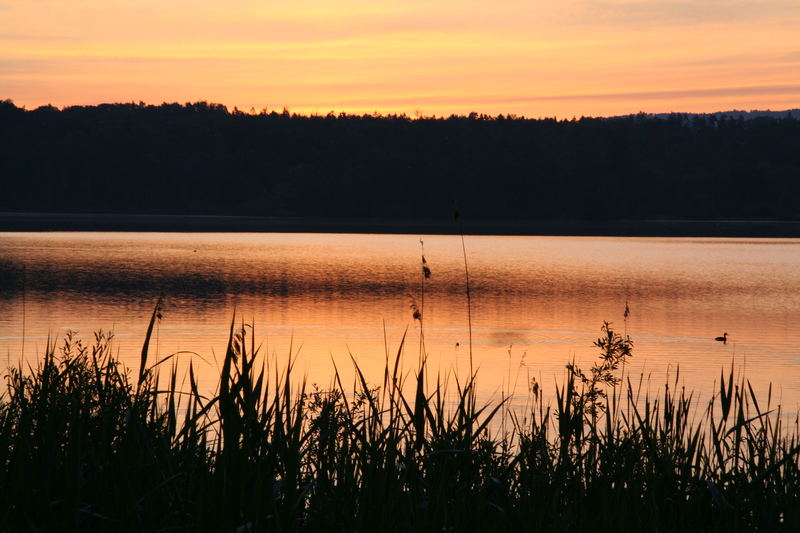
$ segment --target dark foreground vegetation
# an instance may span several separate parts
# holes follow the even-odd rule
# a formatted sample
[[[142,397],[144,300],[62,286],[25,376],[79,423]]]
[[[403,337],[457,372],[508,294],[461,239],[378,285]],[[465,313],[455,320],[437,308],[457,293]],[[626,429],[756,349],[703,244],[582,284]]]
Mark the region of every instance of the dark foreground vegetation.
[[[284,113],[245,114],[216,104],[114,104],[86,107],[22,109],[8,101],[0,102],[0,211],[112,213],[154,213],[403,220],[447,220],[456,207],[471,221],[698,219],[800,220],[800,159],[796,157],[800,136],[800,120],[790,117],[742,117],[673,115],[662,117],[639,116],[563,121],[475,115],[413,120],[404,116],[301,116]]]
[[[601,352],[597,365],[585,371],[571,365],[568,380],[556,389],[553,409],[543,406],[538,385],[531,385],[529,409],[510,413],[503,402],[485,406],[476,404],[475,375],[450,379],[450,389],[422,365],[406,384],[388,355],[383,381],[373,388],[360,374],[354,391],[340,383],[326,391],[296,384],[289,365],[280,372],[257,362],[251,327],[232,328],[216,394],[206,398],[198,388],[192,367],[183,386],[176,370],[157,372],[174,361],[148,363],[147,338],[142,356],[143,370],[133,379],[112,356],[106,335],[98,334],[92,348],[68,336],[58,348],[51,346],[35,370],[10,370],[7,393],[0,403],[0,512],[4,531],[797,531],[800,526],[800,471],[797,423],[786,429],[780,410],[759,402],[746,380],[735,384],[733,374],[721,375],[717,395],[703,406],[690,394],[666,385],[661,393],[648,397],[635,382],[622,382],[615,376],[620,362],[630,354],[631,343],[606,327],[597,345]],[[497,422],[505,417],[507,431]]]

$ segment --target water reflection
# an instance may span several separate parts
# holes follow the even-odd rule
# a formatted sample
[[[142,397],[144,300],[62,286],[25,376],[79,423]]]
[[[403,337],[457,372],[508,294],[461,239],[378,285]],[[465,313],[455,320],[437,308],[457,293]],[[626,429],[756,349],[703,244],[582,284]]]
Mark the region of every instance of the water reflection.
[[[420,245],[418,236],[355,235],[50,233],[0,235],[0,345],[8,360],[17,361],[22,349],[22,304],[25,308],[25,357],[32,358],[41,352],[48,335],[60,335],[69,327],[89,337],[94,328],[114,329],[120,355],[135,365],[149,314],[159,294],[165,295],[164,319],[158,331],[158,351],[192,350],[202,354],[222,353],[234,308],[240,318],[253,323],[268,352],[285,359],[291,343],[302,346],[299,367],[321,385],[330,380],[331,358],[344,368],[351,352],[378,380],[387,350],[394,352],[406,327],[410,327],[407,355],[416,361],[417,325],[411,317],[409,297],[420,298]],[[636,343],[631,371],[663,376],[668,365],[679,365],[689,387],[710,390],[713,378],[736,357],[757,387],[773,380],[789,404],[800,402],[800,385],[793,378],[800,368],[800,240],[467,237],[467,250],[472,283],[474,355],[481,368],[481,385],[488,394],[503,387],[513,372],[524,385],[529,375],[548,386],[571,358],[588,361],[597,351],[591,347],[604,319],[621,329],[625,300],[633,311],[626,327]],[[434,369],[465,368],[468,342],[463,261],[459,237],[425,236],[425,254],[433,276],[425,284],[426,347]],[[712,340],[726,330],[731,334],[727,346]],[[211,363],[204,379],[211,383],[215,370]]]

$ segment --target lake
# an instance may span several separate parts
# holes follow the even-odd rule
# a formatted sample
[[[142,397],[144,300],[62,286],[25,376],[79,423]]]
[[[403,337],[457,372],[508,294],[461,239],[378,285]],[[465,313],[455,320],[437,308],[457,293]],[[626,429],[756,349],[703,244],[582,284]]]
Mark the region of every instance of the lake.
[[[320,234],[124,233],[64,232],[60,233],[0,233],[0,354],[7,364],[37,360],[48,341],[74,329],[88,343],[96,329],[114,330],[116,351],[129,366],[136,368],[149,317],[160,294],[164,297],[163,312],[152,349],[163,355],[182,350],[181,365],[192,359],[204,385],[212,388],[232,318],[255,326],[256,339],[272,360],[284,365],[290,351],[297,354],[296,371],[323,387],[331,383],[334,363],[351,380],[351,353],[371,382],[381,382],[387,353],[392,361],[407,327],[404,368],[412,369],[420,357],[420,322],[413,318],[412,304],[423,310],[424,348],[432,371],[468,373],[470,353],[464,255],[460,236]],[[570,359],[588,367],[599,351],[592,345],[604,320],[634,340],[634,355],[625,371],[634,376],[644,373],[655,389],[680,366],[680,384],[708,395],[722,370],[733,364],[746,374],[759,394],[766,395],[768,384],[787,409],[797,410],[800,396],[800,239],[537,237],[468,236],[464,238],[471,291],[472,353],[483,397],[514,389],[522,398],[532,377],[550,392]],[[421,258],[423,253],[432,274],[422,285]],[[712,340],[727,331],[728,344]],[[627,302],[631,315],[622,316]]]

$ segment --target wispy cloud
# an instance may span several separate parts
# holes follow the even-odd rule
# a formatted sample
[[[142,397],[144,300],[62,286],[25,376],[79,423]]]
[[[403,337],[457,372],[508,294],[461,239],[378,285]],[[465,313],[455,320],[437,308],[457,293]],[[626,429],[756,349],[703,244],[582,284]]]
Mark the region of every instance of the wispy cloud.
[[[795,95],[800,97],[800,84],[790,84],[788,85],[754,86],[706,88],[675,90],[623,92],[527,95],[480,95],[452,97],[448,95],[425,95],[410,97],[387,98],[381,102],[393,106],[402,106],[418,104],[443,104],[447,102],[453,103],[477,105],[579,101],[629,101],[670,100],[675,101],[704,98],[739,96]],[[340,107],[363,106],[369,102],[362,99],[347,99],[336,102]]]
[[[10,32],[0,32],[0,41],[7,44],[20,43],[24,44],[39,43],[70,42],[78,42],[82,40],[77,36],[54,33],[44,35],[32,33]]]
[[[800,2],[793,0],[602,0],[580,0],[569,5],[568,11],[574,22],[590,25],[611,24],[666,27],[679,25],[690,26],[713,23],[748,22],[753,24],[767,20],[783,21],[800,18]]]
[[[781,50],[777,53],[769,53],[768,51],[746,52],[735,54],[725,54],[721,55],[715,54],[697,57],[683,57],[679,59],[668,59],[661,62],[662,66],[666,68],[697,68],[701,69],[712,67],[743,67],[757,65],[766,68],[773,68],[777,66],[790,66],[800,63],[800,50],[794,51]]]

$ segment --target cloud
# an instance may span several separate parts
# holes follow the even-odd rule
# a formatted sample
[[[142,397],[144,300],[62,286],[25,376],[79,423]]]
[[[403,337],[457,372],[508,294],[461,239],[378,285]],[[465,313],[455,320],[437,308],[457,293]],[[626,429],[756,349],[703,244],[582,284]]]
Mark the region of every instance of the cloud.
[[[623,102],[660,101],[664,100],[677,101],[707,98],[736,96],[740,97],[794,95],[800,97],[800,84],[782,85],[750,86],[649,91],[593,93],[546,95],[513,95],[439,96],[426,96],[391,98],[381,99],[381,105],[398,106],[429,105],[443,104],[456,105],[522,104],[557,102]],[[356,106],[375,105],[374,100],[349,99],[335,102],[337,106]]]
[[[152,0],[80,3],[37,2],[15,4],[14,16],[0,21],[0,32],[26,28],[26,32],[45,35],[51,32],[69,33],[95,42],[118,41],[122,40],[152,43],[183,43],[217,41],[245,41],[255,43],[320,43],[372,36],[403,35],[411,39],[420,34],[463,34],[484,35],[487,40],[498,38],[498,31],[531,37],[529,33],[535,26],[539,32],[546,26],[540,9],[518,5],[515,0],[504,0],[502,7],[470,3],[454,6],[447,2],[424,5],[416,3],[358,1],[277,3],[234,1],[224,5],[205,0],[198,0],[191,8],[175,1],[157,2]]]
[[[795,51],[782,51],[775,53],[764,52],[717,55],[704,57],[688,58],[683,58],[679,60],[668,60],[660,62],[662,66],[673,67],[697,67],[702,68],[722,66],[729,66],[733,67],[749,65],[756,65],[769,66],[790,64],[794,64],[800,62],[800,50]]]
[[[39,60],[35,61],[16,59],[10,59],[0,58],[0,76],[4,76],[36,73],[41,71],[52,65],[52,62],[44,62]]]
[[[759,21],[772,20],[785,23],[789,19],[800,19],[800,3],[792,0],[599,0],[576,1],[566,12],[570,14],[574,22],[591,25],[604,24],[618,24],[642,26],[680,26],[713,23],[729,23],[737,21],[755,23]]]
[[[76,42],[82,40],[74,36],[58,34],[51,34],[43,35],[31,33],[7,32],[0,32],[0,42],[12,43],[16,42],[21,43],[46,43],[69,42]]]

